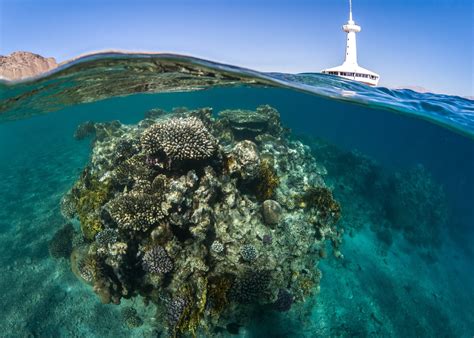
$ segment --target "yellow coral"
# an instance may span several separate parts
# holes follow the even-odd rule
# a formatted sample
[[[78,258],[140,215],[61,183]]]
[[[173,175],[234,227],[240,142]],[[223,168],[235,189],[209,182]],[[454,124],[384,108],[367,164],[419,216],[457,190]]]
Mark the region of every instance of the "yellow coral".
[[[186,294],[187,301],[187,305],[183,312],[179,321],[175,329],[175,333],[180,332],[182,333],[189,332],[195,337],[197,336],[196,333],[202,318],[203,318],[206,306],[207,300],[207,285],[208,283],[207,278],[202,278],[197,281],[200,285],[199,289],[201,290],[199,295],[199,291],[193,292],[193,289],[190,287],[186,287],[183,294]]]
[[[267,159],[263,159],[260,164],[258,182],[256,186],[256,195],[259,200],[262,201],[272,198],[279,183],[279,179],[270,162],[271,161]]]
[[[81,224],[81,229],[85,238],[89,240],[93,240],[96,234],[102,230],[103,226],[99,218],[100,208],[111,198],[111,185],[110,181],[101,182],[97,176],[92,175],[92,176],[86,173],[76,185],[73,189],[77,192],[76,206],[75,204],[78,217]]]
[[[340,219],[341,214],[341,210],[340,205],[333,197],[331,190],[325,187],[312,187],[303,194],[296,197],[296,204],[302,208],[316,208],[320,213],[323,218],[327,218],[331,216],[335,222]]]
[[[299,282],[300,289],[302,290],[304,296],[308,296],[312,294],[313,293],[313,289],[315,285],[315,283],[312,279],[308,278],[302,278]]]
[[[220,314],[224,310],[228,303],[227,295],[229,290],[232,285],[232,280],[225,276],[220,276],[215,278],[209,283],[208,288],[208,295],[212,305],[211,311],[212,315],[216,316]]]

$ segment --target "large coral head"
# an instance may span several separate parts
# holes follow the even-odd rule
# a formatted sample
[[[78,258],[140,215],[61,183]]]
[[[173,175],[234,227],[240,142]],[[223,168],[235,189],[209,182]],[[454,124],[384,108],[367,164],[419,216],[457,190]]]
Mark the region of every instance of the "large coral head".
[[[142,135],[141,142],[143,150],[150,156],[164,156],[166,160],[170,161],[203,160],[210,158],[214,155],[217,149],[217,142],[207,129],[201,120],[195,117],[187,117],[185,118],[172,118],[155,124],[148,128]]]

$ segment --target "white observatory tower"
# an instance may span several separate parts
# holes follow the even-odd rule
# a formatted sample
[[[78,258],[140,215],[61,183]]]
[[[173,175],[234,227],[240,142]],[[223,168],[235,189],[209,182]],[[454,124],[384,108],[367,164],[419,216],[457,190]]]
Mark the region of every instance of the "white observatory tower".
[[[347,33],[347,38],[345,60],[342,65],[335,67],[323,70],[322,73],[327,74],[335,75],[367,84],[373,86],[377,85],[380,77],[379,75],[358,65],[357,58],[356,33],[361,32],[361,27],[354,22],[352,15],[352,0],[349,0],[349,20],[346,24],[342,26],[343,31]]]

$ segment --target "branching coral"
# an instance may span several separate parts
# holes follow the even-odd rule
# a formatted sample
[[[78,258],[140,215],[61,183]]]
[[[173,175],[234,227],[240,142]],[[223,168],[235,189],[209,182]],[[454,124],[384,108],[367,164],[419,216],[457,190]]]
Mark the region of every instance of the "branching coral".
[[[147,156],[140,154],[136,154],[117,165],[114,171],[113,179],[118,185],[122,185],[126,186],[131,185],[137,181],[147,179],[152,179],[156,173],[154,172],[152,167],[147,163]]]
[[[138,192],[130,192],[132,193],[123,194],[108,203],[107,208],[112,218],[117,224],[119,229],[125,231],[145,231],[158,224],[164,217],[161,207],[161,200],[156,196]]]
[[[217,149],[217,143],[215,139],[209,132],[202,122],[202,121],[194,117],[186,118],[173,118],[156,124],[147,129],[142,135],[141,144],[146,153],[152,156],[157,156],[164,155],[169,161],[200,160],[207,159],[214,155]]]
[[[216,240],[212,243],[211,248],[212,251],[218,254],[222,253],[224,249],[224,245],[220,242]]]
[[[118,237],[118,233],[117,229],[115,229],[107,228],[98,233],[95,238],[96,241],[99,245],[106,246],[110,244],[114,244],[117,241]]]
[[[240,278],[235,281],[230,290],[230,298],[240,303],[247,304],[255,302],[266,298],[271,277],[270,272],[265,270],[247,270]]]
[[[188,303],[184,297],[176,297],[170,300],[167,300],[166,304],[167,312],[167,318],[168,326],[174,330],[182,319],[184,312]]]
[[[173,268],[173,263],[171,259],[164,248],[158,245],[145,252],[142,260],[142,264],[145,271],[155,274],[163,274],[171,272]]]
[[[71,254],[71,264],[72,270],[77,277],[83,281],[87,283],[92,284],[99,270],[98,262],[95,256],[90,255],[87,251],[87,247],[82,246],[74,249]]]

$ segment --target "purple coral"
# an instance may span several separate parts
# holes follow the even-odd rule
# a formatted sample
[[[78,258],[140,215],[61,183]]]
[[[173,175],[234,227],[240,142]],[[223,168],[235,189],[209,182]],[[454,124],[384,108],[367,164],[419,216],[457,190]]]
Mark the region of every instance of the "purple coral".
[[[164,274],[172,271],[174,266],[173,262],[169,256],[164,248],[158,245],[157,245],[144,253],[142,260],[143,269],[148,272],[155,274]]]
[[[273,305],[275,310],[279,311],[280,312],[284,312],[289,311],[291,307],[294,300],[293,296],[290,292],[285,289],[279,289],[279,293],[278,294],[277,299]]]
[[[186,299],[181,297],[178,297],[167,301],[167,311],[168,323],[171,328],[175,328],[177,324],[178,324],[185,309],[187,304]]]
[[[272,235],[266,234],[264,236],[263,234],[262,241],[264,245],[271,245],[272,243]]]

